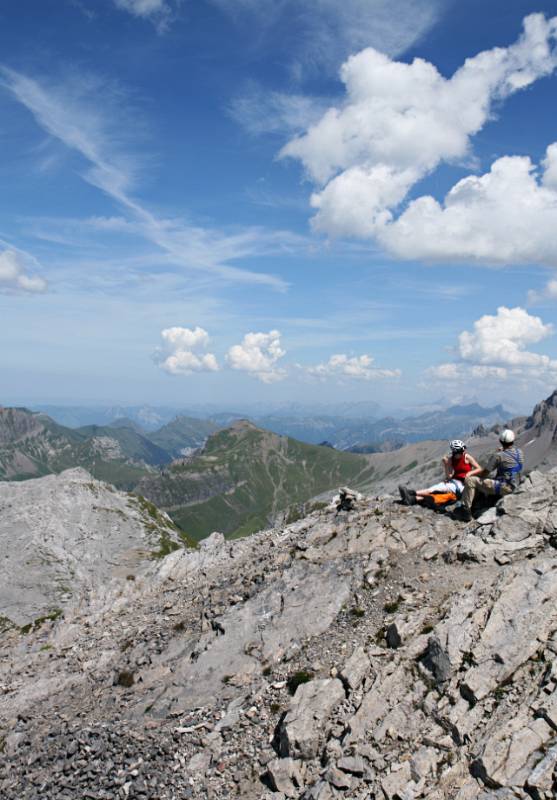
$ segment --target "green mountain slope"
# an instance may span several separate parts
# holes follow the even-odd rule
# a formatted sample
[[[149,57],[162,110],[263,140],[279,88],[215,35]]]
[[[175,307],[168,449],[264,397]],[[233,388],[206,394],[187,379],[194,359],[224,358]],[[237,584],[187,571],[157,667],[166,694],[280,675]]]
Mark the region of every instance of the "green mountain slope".
[[[132,489],[148,472],[148,468],[132,462],[126,457],[115,438],[89,436],[57,424],[45,414],[31,412],[24,408],[0,408],[0,480],[23,480],[61,472],[66,469],[78,466],[84,467],[96,478],[112,483],[119,488]]]
[[[129,427],[88,425],[77,429],[76,432],[81,434],[88,439],[114,440],[118,443],[122,457],[134,461],[158,466],[169,463],[172,459],[171,455],[153,442],[148,438]]]
[[[175,458],[182,456],[184,450],[201,447],[209,436],[218,430],[219,426],[210,421],[182,416],[180,416],[153,433],[146,434],[149,440]]]
[[[340,452],[330,448],[310,445],[257,428],[250,423],[242,421],[211,436],[202,452],[182,463],[174,464],[160,475],[146,477],[137,487],[138,491],[168,513],[185,532],[199,540],[216,529],[231,537],[246,535],[265,527],[274,516],[294,505],[302,503],[320,493],[346,482],[356,486],[370,481],[374,469],[366,456]]]

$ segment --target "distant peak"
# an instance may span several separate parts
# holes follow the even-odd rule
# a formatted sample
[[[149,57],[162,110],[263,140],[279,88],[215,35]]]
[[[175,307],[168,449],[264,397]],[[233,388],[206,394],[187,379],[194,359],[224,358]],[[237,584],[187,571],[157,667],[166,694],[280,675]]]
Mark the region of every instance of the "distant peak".
[[[238,419],[233,422],[229,427],[230,430],[238,431],[251,430],[257,430],[258,428],[254,423],[247,419]]]

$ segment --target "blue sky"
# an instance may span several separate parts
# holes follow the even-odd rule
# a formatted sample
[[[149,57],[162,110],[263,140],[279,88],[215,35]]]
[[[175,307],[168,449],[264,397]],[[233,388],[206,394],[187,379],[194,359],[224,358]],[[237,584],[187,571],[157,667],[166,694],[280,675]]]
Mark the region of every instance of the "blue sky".
[[[557,273],[557,133],[554,108],[557,95],[557,19],[551,2],[413,0],[140,0],[23,0],[0,8],[0,333],[0,398],[4,403],[85,402],[184,404],[211,402],[376,400],[386,406],[472,397],[525,410],[557,385]]]

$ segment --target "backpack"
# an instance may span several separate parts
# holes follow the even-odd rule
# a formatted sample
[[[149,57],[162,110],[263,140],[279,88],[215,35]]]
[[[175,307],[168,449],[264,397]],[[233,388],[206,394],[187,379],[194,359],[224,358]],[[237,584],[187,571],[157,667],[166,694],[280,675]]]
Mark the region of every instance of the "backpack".
[[[424,507],[428,508],[437,512],[443,512],[446,507],[456,502],[458,498],[454,492],[437,492],[424,496],[422,503]]]
[[[520,482],[521,477],[519,474],[523,468],[522,453],[518,448],[514,448],[514,452],[507,451],[515,463],[511,466],[507,466],[499,465],[495,480],[495,485],[496,493],[500,494],[502,486],[510,487],[513,491]]]

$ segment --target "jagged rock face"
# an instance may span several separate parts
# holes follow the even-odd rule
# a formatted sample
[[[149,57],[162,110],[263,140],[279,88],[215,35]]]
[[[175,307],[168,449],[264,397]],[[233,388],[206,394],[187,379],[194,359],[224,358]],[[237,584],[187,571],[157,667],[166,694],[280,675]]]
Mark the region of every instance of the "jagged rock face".
[[[535,429],[539,431],[544,427],[549,427],[554,431],[557,427],[557,389],[550,397],[536,405],[531,416],[526,420],[525,428],[530,430]]]
[[[533,473],[521,488],[469,526],[418,508],[401,508],[391,499],[359,501],[352,512],[321,511],[295,524],[231,543],[215,533],[198,550],[175,552],[131,582],[122,579],[99,586],[61,618],[25,635],[10,629],[0,639],[0,736],[6,737],[0,771],[0,796],[13,800],[80,797],[113,798],[264,798],[428,800],[469,800],[495,798],[553,799],[557,794],[557,560],[554,546],[557,528],[557,474]]]
[[[0,445],[15,442],[27,437],[36,435],[41,432],[44,428],[39,414],[31,414],[22,409],[14,408],[4,408],[0,407]]]
[[[161,541],[179,543],[180,539],[170,520],[137,497],[119,492],[109,485],[96,481],[84,470],[77,468],[55,476],[49,476],[20,483],[0,482],[0,618],[21,626],[47,614],[57,613],[77,594],[118,574],[133,576],[151,562],[152,554],[160,549]]]
[[[10,478],[22,476],[35,476],[47,471],[42,469],[42,463],[51,457],[58,444],[55,436],[50,436],[45,426],[42,415],[29,412],[25,409],[15,408],[0,408],[0,478]]]
[[[557,390],[545,400],[536,405],[531,416],[524,421],[522,428],[514,428],[520,432],[516,443],[523,449],[526,461],[533,467],[542,466],[546,468],[557,465]]]

